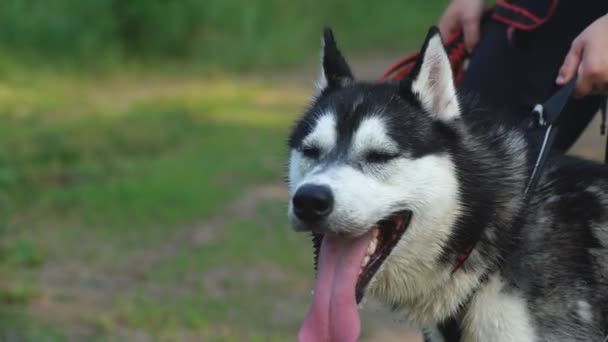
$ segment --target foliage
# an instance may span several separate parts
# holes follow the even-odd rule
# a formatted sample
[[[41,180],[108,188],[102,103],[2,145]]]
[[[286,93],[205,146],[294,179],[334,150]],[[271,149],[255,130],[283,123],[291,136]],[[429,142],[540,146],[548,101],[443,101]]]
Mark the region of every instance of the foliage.
[[[361,51],[380,48],[407,49],[412,41],[419,41],[427,27],[434,22],[444,4],[445,0],[386,0],[378,4],[340,0],[287,2],[282,0],[253,0],[245,2],[234,0],[177,0],[173,1],[151,0],[146,1],[98,0],[56,0],[51,2],[40,0],[5,0],[0,3],[0,20],[3,28],[0,32],[0,54],[33,64],[76,66],[96,66],[128,61],[187,63],[201,66],[206,69],[220,67],[233,69],[275,66],[308,60],[317,54],[320,33],[324,25],[334,26],[340,40],[347,47]]]

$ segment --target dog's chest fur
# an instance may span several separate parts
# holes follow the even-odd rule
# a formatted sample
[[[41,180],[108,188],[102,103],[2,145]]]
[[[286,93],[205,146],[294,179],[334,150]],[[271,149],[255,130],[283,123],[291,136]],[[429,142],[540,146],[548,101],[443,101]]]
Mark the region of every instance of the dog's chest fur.
[[[553,160],[529,207],[521,228],[515,230],[511,237],[515,243],[511,247],[495,251],[502,254],[502,260],[497,267],[473,293],[456,316],[462,341],[603,341],[608,333],[608,174],[604,166],[568,157],[560,157]]]
[[[491,275],[487,282],[472,298],[462,318],[461,326],[463,331],[462,336],[463,341],[493,341],[502,342],[512,341],[529,342],[537,340],[526,301],[522,295],[514,291],[508,291],[505,286],[504,279],[498,274]]]

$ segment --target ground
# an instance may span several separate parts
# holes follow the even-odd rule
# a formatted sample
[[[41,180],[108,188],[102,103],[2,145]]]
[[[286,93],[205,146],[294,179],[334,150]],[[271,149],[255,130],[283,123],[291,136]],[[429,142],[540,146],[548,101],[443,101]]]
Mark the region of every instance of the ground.
[[[286,189],[283,182],[286,156],[285,141],[289,127],[305,105],[316,74],[311,68],[296,72],[247,76],[238,79],[226,76],[175,76],[132,73],[85,78],[72,75],[17,75],[0,83],[0,111],[5,117],[0,132],[0,183],[5,190],[0,196],[0,209],[6,218],[0,229],[0,340],[60,341],[65,340],[218,340],[222,341],[259,340],[291,340],[306,312],[313,284],[312,261],[308,237],[291,231],[286,222]],[[372,303],[363,314],[365,340],[402,340],[406,334],[415,340],[411,331]],[[574,151],[588,157],[601,158],[604,144],[599,135],[599,125],[593,124]],[[363,77],[376,76],[393,58],[354,60],[355,70],[363,70]]]

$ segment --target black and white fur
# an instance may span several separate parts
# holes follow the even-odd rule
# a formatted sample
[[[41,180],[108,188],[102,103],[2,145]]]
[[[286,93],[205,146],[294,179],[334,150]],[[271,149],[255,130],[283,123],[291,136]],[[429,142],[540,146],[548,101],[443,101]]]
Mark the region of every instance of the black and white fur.
[[[404,209],[413,211],[410,226],[367,287],[366,296],[376,297],[404,315],[410,321],[424,328],[441,326],[447,321],[455,324],[463,341],[602,341],[608,332],[608,167],[571,157],[552,157],[529,205],[523,208],[523,194],[530,171],[531,152],[520,129],[493,122],[491,110],[486,113],[470,99],[457,93],[448,59],[438,31],[431,29],[422,50],[421,57],[408,79],[398,82],[369,83],[356,81],[348,65],[337,47],[330,31],[326,31],[320,87],[309,108],[294,128],[289,141],[290,154],[288,184],[292,195],[304,184],[318,184],[330,187],[335,197],[334,209],[325,221],[311,229],[354,235],[364,234],[379,220],[393,212]],[[475,247],[460,269],[452,273],[457,258],[468,246]],[[296,230],[311,230],[299,221],[290,204],[289,219]],[[427,337],[442,341],[442,335],[429,332]]]

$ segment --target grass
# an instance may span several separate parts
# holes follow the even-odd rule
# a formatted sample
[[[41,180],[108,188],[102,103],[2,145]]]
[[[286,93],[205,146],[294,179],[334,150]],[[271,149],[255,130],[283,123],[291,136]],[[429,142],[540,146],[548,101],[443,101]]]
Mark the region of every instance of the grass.
[[[19,307],[5,306],[0,306],[0,336],[0,340],[7,341],[41,341],[56,342],[62,341],[66,338],[63,334],[47,324],[39,322],[33,319]]]
[[[210,29],[204,39],[204,55],[207,65],[233,69],[267,68],[294,64],[318,59],[319,40],[323,27],[330,26],[334,29],[339,44],[349,50],[359,54],[384,50],[409,50],[417,46],[410,43],[417,44],[429,26],[436,22],[447,1],[441,0],[416,0],[410,1],[386,0],[374,7],[368,3],[339,0],[329,1],[311,1],[286,4],[275,0],[259,0],[242,7],[238,1],[211,1],[209,8],[215,15],[209,22]]]
[[[94,80],[78,77],[45,75],[0,83],[0,111],[4,119],[0,132],[0,168],[2,224],[0,254],[0,338],[33,341],[73,339],[130,339],[137,331],[155,338],[178,340],[185,336],[207,339],[238,340],[245,337],[255,340],[284,339],[293,334],[294,325],[300,317],[282,319],[285,303],[277,299],[305,292],[300,284],[309,284],[311,262],[307,238],[291,233],[286,226],[284,202],[261,198],[248,213],[226,213],[226,206],[257,184],[280,184],[284,171],[286,133],[290,123],[306,102],[307,91],[294,87],[281,89],[268,82],[186,78],[133,74]],[[221,233],[201,245],[192,243],[191,236],[212,216],[221,227]],[[277,316],[267,320],[260,312]],[[305,297],[295,301],[303,305]]]
[[[288,3],[277,0],[209,0],[205,1],[175,0],[169,4],[163,1],[129,2],[110,0],[56,0],[52,4],[39,1],[5,0],[0,5],[0,20],[4,28],[0,33],[0,72],[10,71],[15,61],[37,69],[60,67],[69,70],[104,68],[130,63],[149,63],[157,66],[159,60],[171,70],[255,70],[295,64],[314,60],[318,57],[319,40],[323,27],[329,25],[335,29],[340,44],[352,51],[363,53],[371,51],[412,49],[412,42],[417,44],[430,25],[436,21],[448,0],[384,0],[376,6],[369,3],[340,0],[324,1],[317,0]]]
[[[85,216],[93,224],[104,224],[106,220],[113,226],[121,226],[126,216],[131,223],[147,222],[174,223],[175,219],[208,212],[222,202],[222,196],[228,196],[247,182],[267,180],[278,177],[276,164],[282,161],[283,146],[276,141],[277,134],[283,134],[291,116],[282,112],[284,105],[253,103],[257,96],[264,96],[264,90],[243,86],[235,89],[227,84],[223,90],[220,80],[217,89],[188,89],[191,94],[146,94],[143,99],[137,98],[116,99],[124,89],[118,89],[116,93],[102,94],[103,99],[86,99],[87,96],[99,96],[94,89],[74,90],[89,84],[75,84],[73,93],[54,95],[51,103],[35,103],[22,115],[3,115],[4,123],[0,129],[0,149],[5,152],[0,157],[0,177],[13,205],[32,207],[68,217],[75,211]],[[261,153],[274,157],[266,166],[256,162],[246,171]],[[218,198],[206,201],[196,194],[203,190],[217,193]],[[245,149],[252,153],[235,160],[223,156],[237,154]],[[105,107],[114,100],[118,101],[117,108]],[[167,209],[157,213],[160,217],[147,215],[162,208]],[[288,103],[292,114],[298,107]],[[5,106],[11,106],[10,101],[4,101]],[[68,112],[60,116],[56,112]]]
[[[284,340],[292,337],[305,312],[305,305],[311,284],[310,273],[311,265],[309,245],[301,237],[291,233],[283,222],[285,204],[268,202],[255,215],[247,220],[231,219],[225,227],[226,231],[221,237],[203,247],[180,254],[159,265],[150,275],[151,282],[162,289],[182,289],[176,292],[162,290],[155,296],[145,295],[153,290],[146,286],[134,288],[127,301],[117,308],[115,315],[128,322],[131,326],[148,331],[157,336],[179,332],[192,334],[200,339],[246,340],[259,338],[265,340],[271,339]],[[294,312],[294,308],[302,309]]]

